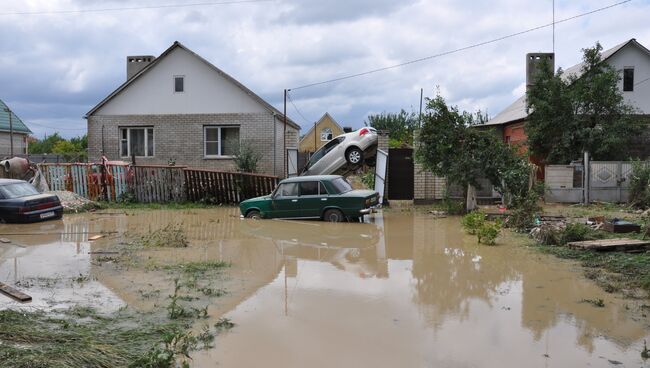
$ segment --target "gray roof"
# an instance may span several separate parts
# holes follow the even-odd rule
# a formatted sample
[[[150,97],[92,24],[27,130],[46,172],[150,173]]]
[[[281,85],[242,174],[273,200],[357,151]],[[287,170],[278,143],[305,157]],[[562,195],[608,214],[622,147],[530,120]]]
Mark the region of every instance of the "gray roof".
[[[528,116],[526,109],[526,96],[524,95],[519,98],[494,117],[488,121],[485,125],[500,125],[508,123],[512,123],[520,121],[524,119]],[[650,51],[634,39],[631,39],[602,52],[601,53],[601,59],[604,61],[610,58],[617,52],[629,44],[633,44],[643,50],[650,55]],[[567,81],[571,77],[580,77],[584,63],[581,62],[564,70],[562,77]]]
[[[17,133],[27,134],[31,134],[32,132],[16,114],[11,111],[11,123],[14,132]],[[9,107],[0,99],[0,131],[6,132],[10,131],[9,117],[9,113],[5,109]]]
[[[278,110],[259,96],[238,81],[179,42],[177,40],[157,58],[129,79],[108,96],[89,111],[84,118],[86,118],[94,113],[100,108],[125,89],[132,83],[153,68],[176,48],[178,47],[183,49],[199,59],[226,79],[235,85],[271,112],[277,115],[283,116],[282,112]],[[300,126],[287,117],[287,123],[300,131]]]

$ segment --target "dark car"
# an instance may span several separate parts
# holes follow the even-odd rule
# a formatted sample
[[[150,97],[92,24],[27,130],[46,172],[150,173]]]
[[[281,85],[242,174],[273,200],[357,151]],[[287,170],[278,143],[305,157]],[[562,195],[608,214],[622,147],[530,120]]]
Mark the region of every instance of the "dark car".
[[[40,193],[30,184],[22,180],[4,179],[0,179],[0,222],[34,222],[52,219],[61,219],[63,212],[63,208],[57,195]]]
[[[365,215],[373,212],[378,203],[378,193],[370,190],[353,190],[351,186],[343,177],[336,175],[321,175],[317,176],[302,176],[282,180],[272,194],[246,200],[240,203],[240,210],[242,215],[248,218],[310,218],[321,219],[332,222],[340,222],[346,220],[357,220]]]

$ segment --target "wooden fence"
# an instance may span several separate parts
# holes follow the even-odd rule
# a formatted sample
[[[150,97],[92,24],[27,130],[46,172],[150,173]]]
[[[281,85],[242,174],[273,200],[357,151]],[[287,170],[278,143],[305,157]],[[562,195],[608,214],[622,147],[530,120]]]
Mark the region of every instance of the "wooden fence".
[[[67,190],[93,200],[118,200],[124,193],[131,193],[136,201],[144,203],[154,203],[196,201],[223,204],[234,204],[246,199],[271,193],[277,184],[278,178],[274,176],[196,169],[190,169],[183,166],[149,165],[106,165],[106,174],[102,177],[102,165],[81,163],[67,164],[46,164],[38,164],[51,190]],[[104,185],[108,194],[104,195]]]
[[[194,169],[185,169],[185,180],[187,199],[191,201],[204,201],[227,204],[238,203],[243,200],[272,193],[271,192],[278,182],[278,177],[264,175],[206,170]]]
[[[100,164],[78,163],[66,163],[62,164],[44,163],[38,165],[44,176],[51,190],[64,191],[70,191],[92,200],[107,199],[113,201],[117,199],[124,193],[128,191],[127,181],[128,171],[128,165],[113,165],[109,164],[105,165],[106,170],[105,175],[105,183],[102,180],[102,168]],[[104,184],[106,187],[107,196],[103,196],[104,190],[103,191]]]
[[[185,187],[183,171],[186,167],[180,166],[142,165],[132,166],[132,175],[131,188],[136,200],[145,203],[181,202],[186,200],[185,193]]]

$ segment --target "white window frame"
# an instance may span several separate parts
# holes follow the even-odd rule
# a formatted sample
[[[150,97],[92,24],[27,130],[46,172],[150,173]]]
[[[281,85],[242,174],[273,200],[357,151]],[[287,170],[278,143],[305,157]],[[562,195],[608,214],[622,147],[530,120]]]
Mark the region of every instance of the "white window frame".
[[[204,125],[203,130],[204,154],[204,158],[232,158],[235,156],[229,155],[221,155],[220,152],[222,152],[221,146],[222,144],[222,129],[235,128],[239,129],[239,133],[241,134],[241,130],[240,126],[236,125],[228,125],[224,126],[220,125]],[[207,144],[208,142],[212,143],[217,142],[217,151],[220,154],[214,155],[208,155],[207,150]],[[207,129],[218,129],[217,141],[207,141]],[[241,144],[241,137],[240,135],[239,143]]]
[[[321,129],[320,136],[321,141],[323,142],[327,142],[333,139],[333,131],[331,128],[327,127]],[[325,139],[322,138],[324,138],[324,134],[327,129],[330,132],[325,134],[328,134],[326,135],[325,135]],[[330,136],[330,137],[328,140],[327,137]]]
[[[185,93],[186,88],[185,87],[185,75],[174,75],[172,81],[172,86],[174,94],[181,94]],[[183,90],[181,91],[176,91],[176,79],[178,78],[182,78],[183,82]]]
[[[142,158],[148,158],[155,157],[155,143],[156,135],[155,130],[153,126],[131,126],[127,127],[119,127],[119,148],[120,157],[131,157],[130,144],[130,136],[131,138],[130,130],[145,130],[144,139],[144,150],[145,156],[135,156]],[[149,146],[148,131],[150,128],[153,132],[153,136],[152,149],[153,153],[149,156],[148,154],[149,150],[148,151]],[[122,144],[125,140],[127,144],[127,156],[122,155]],[[123,137],[123,131],[127,132],[126,137],[127,135],[126,141]]]

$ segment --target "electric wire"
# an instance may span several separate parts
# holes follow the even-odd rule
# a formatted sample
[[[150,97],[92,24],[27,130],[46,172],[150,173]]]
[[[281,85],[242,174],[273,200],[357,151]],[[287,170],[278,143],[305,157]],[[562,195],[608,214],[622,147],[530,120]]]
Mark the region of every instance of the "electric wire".
[[[296,87],[291,88],[290,90],[298,90],[341,81],[376,73],[409,65],[460,52],[501,41],[518,36],[553,26],[557,24],[566,22],[589,15],[616,7],[632,1],[633,0],[625,0],[610,5],[562,19],[543,25],[531,28],[504,36],[481,42],[455,49],[424,57],[389,66],[370,70],[363,72],[348,75],[318,82],[311,83]]]
[[[298,108],[291,97],[290,93],[287,90],[287,98],[290,102],[293,107],[297,113],[298,113],[305,123],[310,123],[310,122],[302,113]]]
[[[231,1],[203,2],[199,3],[177,4],[169,4],[145,6],[123,7],[108,8],[88,9],[53,10],[51,11],[30,11],[8,12],[0,13],[0,16],[23,15],[53,15],[72,14],[89,13],[112,12],[138,10],[161,9],[195,7],[207,6],[228,5],[253,3],[272,2],[277,0],[233,0]]]

